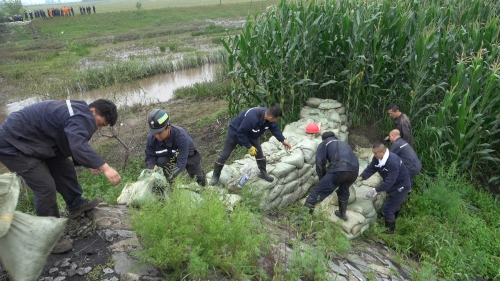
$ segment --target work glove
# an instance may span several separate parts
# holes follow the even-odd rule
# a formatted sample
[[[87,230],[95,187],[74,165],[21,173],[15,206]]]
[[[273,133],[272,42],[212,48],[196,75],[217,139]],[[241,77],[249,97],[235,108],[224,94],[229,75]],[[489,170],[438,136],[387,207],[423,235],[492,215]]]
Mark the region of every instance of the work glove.
[[[257,150],[253,145],[252,147],[248,149],[248,152],[250,156],[255,156],[257,154]]]
[[[385,142],[390,142],[390,137],[388,136],[387,135],[384,139]]]
[[[376,188],[372,188],[366,195],[367,198],[372,198],[376,196],[377,194]]]

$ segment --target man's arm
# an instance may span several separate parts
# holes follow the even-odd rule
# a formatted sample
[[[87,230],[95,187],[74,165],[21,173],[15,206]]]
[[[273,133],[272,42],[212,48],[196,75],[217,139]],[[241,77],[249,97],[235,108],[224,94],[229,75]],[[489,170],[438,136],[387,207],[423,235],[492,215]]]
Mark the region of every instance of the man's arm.
[[[149,134],[148,137],[145,152],[145,162],[147,169],[153,169],[156,164],[156,153],[154,145],[155,138],[154,137],[152,134]]]
[[[399,159],[395,160],[389,160],[386,162],[385,169],[387,169],[388,173],[386,178],[385,178],[383,183],[376,188],[376,192],[388,191],[395,183],[399,174],[400,166],[401,164]]]
[[[185,168],[187,163],[189,152],[189,147],[191,142],[190,137],[182,132],[179,131],[179,132],[176,137],[175,143],[178,145],[177,152],[177,157],[176,168],[172,176],[172,180],[173,179],[179,175]]]
[[[239,144],[247,148],[248,149],[252,147],[252,145],[249,140],[248,135],[249,132],[254,128],[258,121],[257,116],[253,113],[255,112],[250,112],[247,116],[243,117],[242,121],[239,126],[237,130],[237,137]]]
[[[372,157],[372,161],[370,163],[364,170],[360,176],[362,180],[365,180],[369,178],[376,172],[377,172],[377,168],[374,166],[377,165],[379,161],[374,157]]]
[[[326,174],[326,165],[328,160],[327,159],[326,147],[323,142],[318,146],[316,153],[316,171],[319,179],[321,180]]]

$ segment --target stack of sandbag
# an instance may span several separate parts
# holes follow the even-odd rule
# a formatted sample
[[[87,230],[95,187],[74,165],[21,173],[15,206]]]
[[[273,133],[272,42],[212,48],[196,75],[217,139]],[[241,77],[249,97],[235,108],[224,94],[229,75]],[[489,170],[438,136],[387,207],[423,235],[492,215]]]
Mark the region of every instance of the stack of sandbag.
[[[140,203],[153,197],[155,188],[163,189],[167,187],[168,184],[161,167],[155,166],[155,169],[144,169],[141,173],[136,182],[126,184],[117,200],[117,204],[126,204],[127,206],[134,205],[139,205]]]
[[[14,173],[0,174],[0,259],[13,281],[30,281],[37,280],[42,271],[47,257],[64,231],[67,220],[53,217],[38,217],[25,214],[15,211],[20,190],[20,180]]]

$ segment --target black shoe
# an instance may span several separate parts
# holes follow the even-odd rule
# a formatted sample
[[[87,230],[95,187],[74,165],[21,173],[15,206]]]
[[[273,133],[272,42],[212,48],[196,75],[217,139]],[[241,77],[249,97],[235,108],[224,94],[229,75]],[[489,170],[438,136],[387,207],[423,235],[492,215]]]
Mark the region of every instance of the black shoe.
[[[67,211],[69,212],[68,218],[74,219],[78,217],[82,214],[87,211],[89,211],[96,207],[102,200],[99,198],[95,198],[91,200],[86,199],[84,203],[80,205],[77,209]]]

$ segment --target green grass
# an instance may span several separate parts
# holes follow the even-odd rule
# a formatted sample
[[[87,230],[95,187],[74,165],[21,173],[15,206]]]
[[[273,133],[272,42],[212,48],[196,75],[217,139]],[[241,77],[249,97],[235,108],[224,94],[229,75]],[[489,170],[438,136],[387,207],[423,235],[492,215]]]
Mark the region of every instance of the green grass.
[[[402,217],[398,220],[397,235],[384,238],[389,246],[399,249],[403,254],[417,256],[422,264],[435,265],[434,273],[447,280],[466,280],[481,276],[493,279],[500,274],[500,260],[498,256],[500,249],[500,213],[498,213],[498,205],[491,194],[477,189],[462,177],[458,176],[454,167],[442,167],[435,178],[420,177],[416,184],[416,189],[411,196],[411,200],[407,203]],[[374,235],[383,238],[378,233]]]
[[[163,202],[154,202],[142,205],[141,209],[132,212],[131,223],[134,230],[141,236],[145,250],[138,255],[164,270],[173,270],[171,278],[178,280],[189,273],[190,278],[206,278],[212,269],[230,274],[237,279],[251,276],[255,274],[256,263],[259,256],[265,249],[266,242],[269,238],[256,215],[248,211],[243,207],[238,207],[228,215],[226,207],[220,200],[220,193],[208,190],[201,193],[198,198],[185,190],[174,188],[173,192],[167,196]]]

